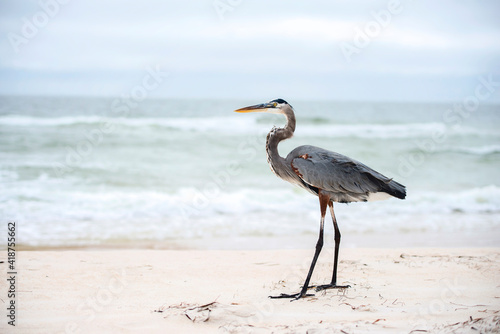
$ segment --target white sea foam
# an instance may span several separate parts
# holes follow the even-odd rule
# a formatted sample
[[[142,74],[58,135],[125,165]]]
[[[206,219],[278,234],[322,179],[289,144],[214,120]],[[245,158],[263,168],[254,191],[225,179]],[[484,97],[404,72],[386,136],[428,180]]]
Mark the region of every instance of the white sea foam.
[[[134,240],[147,239],[175,239],[203,237],[218,237],[293,235],[316,233],[319,214],[317,200],[305,192],[288,189],[269,190],[257,189],[246,189],[215,193],[211,197],[195,188],[184,188],[174,193],[166,193],[155,191],[116,191],[86,192],[79,190],[60,190],[56,188],[48,192],[25,183],[10,194],[0,197],[0,212],[19,221],[23,231],[19,241],[29,244],[73,244],[79,240],[101,242],[118,238]],[[373,203],[354,203],[349,205],[335,204],[337,215],[345,231],[362,232],[387,228],[392,230],[413,231],[435,230],[454,231],[474,229],[480,221],[494,221],[500,226],[500,221],[494,218],[500,214],[500,188],[495,185],[456,192],[423,192],[412,194],[404,201],[394,199]],[[414,217],[432,217],[416,222]],[[40,179],[39,183],[52,181]],[[484,220],[484,216],[493,218]]]
[[[451,152],[467,154],[474,155],[488,155],[500,153],[500,145],[483,145],[485,146],[467,147],[463,146],[455,147],[449,147],[439,150],[439,152]]]
[[[117,126],[137,128],[167,128],[182,131],[189,131],[202,132],[213,131],[221,135],[228,134],[259,134],[267,132],[269,125],[258,123],[257,118],[247,118],[240,115],[221,117],[183,117],[163,118],[159,117],[151,118],[116,118],[93,116],[52,117],[52,118],[41,117],[8,115],[0,117],[0,126],[43,127],[76,126],[80,125],[97,127],[101,124],[109,124]],[[449,128],[443,123],[417,123],[395,124],[337,124],[333,123],[323,124],[305,124],[297,125],[296,136],[319,136],[336,138],[343,137],[374,138],[406,138],[431,137],[437,133],[446,133],[454,135],[500,136],[500,133],[463,126],[455,128]]]
[[[32,127],[41,126],[64,126],[80,124],[90,124],[97,123],[101,122],[104,118],[97,116],[78,116],[56,117],[37,117],[33,116],[11,115],[8,115],[0,117],[0,125],[11,126],[28,126]]]
[[[104,243],[114,240],[176,240],[205,237],[290,236],[317,234],[319,219],[318,200],[311,195],[274,178],[266,166],[264,144],[266,134],[273,125],[282,126],[286,120],[280,115],[222,113],[231,103],[200,106],[180,101],[161,101],[142,105],[127,117],[119,118],[105,117],[108,104],[90,99],[56,101],[41,99],[22,105],[22,115],[0,115],[0,178],[4,191],[0,192],[0,216],[19,222],[19,242],[32,245],[66,245]],[[282,154],[300,143],[309,143],[348,154],[408,186],[408,198],[404,201],[393,199],[372,203],[335,204],[337,217],[343,232],[395,231],[401,233],[420,231],[471,231],[482,227],[488,232],[500,228],[500,181],[497,176],[499,152],[498,109],[492,108],[477,113],[461,126],[451,127],[437,121],[442,109],[427,105],[413,106],[412,113],[401,113],[402,106],[389,104],[374,113],[372,109],[346,104],[344,112],[327,114],[320,112],[298,115],[296,140],[281,144]],[[449,138],[423,159],[416,153],[422,140],[444,132]],[[403,161],[416,169],[406,177],[398,176]],[[97,131],[106,123],[114,125],[112,134],[100,135]],[[70,166],[63,175],[54,172],[54,166]],[[15,113],[17,108],[2,108],[3,113]]]

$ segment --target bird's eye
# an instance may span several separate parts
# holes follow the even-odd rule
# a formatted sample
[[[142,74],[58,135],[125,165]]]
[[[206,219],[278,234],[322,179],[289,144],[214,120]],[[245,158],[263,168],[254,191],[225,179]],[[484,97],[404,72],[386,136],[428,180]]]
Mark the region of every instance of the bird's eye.
[[[276,107],[277,107],[278,103],[277,102],[273,102],[273,106]]]

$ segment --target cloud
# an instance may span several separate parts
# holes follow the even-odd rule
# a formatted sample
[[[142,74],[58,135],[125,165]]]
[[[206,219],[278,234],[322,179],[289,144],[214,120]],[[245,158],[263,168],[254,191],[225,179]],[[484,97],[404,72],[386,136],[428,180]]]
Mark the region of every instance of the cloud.
[[[380,32],[347,61],[341,47],[342,43],[353,43],[369,24],[377,24],[377,18],[387,12],[389,1],[364,2],[360,1],[317,1],[306,3],[299,1],[246,1],[237,2],[221,19],[211,1],[194,1],[186,2],[153,0],[128,4],[115,0],[106,2],[90,1],[81,2],[71,1],[60,7],[56,15],[16,54],[7,39],[9,33],[21,34],[24,19],[30,20],[42,9],[38,1],[2,2],[0,10],[0,31],[3,37],[0,42],[0,94],[17,92],[21,79],[25,82],[31,78],[29,93],[43,92],[84,94],[95,90],[113,95],[120,86],[118,82],[132,80],[150,64],[158,64],[178,77],[176,92],[181,95],[209,95],[210,82],[236,86],[225,90],[227,97],[246,94],[251,85],[258,91],[289,88],[291,92],[308,92],[312,96],[342,98],[340,94],[330,94],[352,77],[375,83],[374,91],[403,89],[405,80],[441,81],[458,98],[464,87],[472,86],[474,78],[485,73],[499,74],[500,46],[496,41],[500,38],[500,28],[495,15],[500,6],[493,1],[474,3],[401,1],[402,12],[391,15],[388,26],[380,26]],[[415,99],[414,85],[407,83],[406,99]],[[449,87],[457,76],[467,82]],[[204,82],[199,88],[183,78]],[[372,92],[357,94],[363,98],[378,95]],[[239,80],[246,80],[238,91]],[[45,3],[59,0],[41,0]],[[212,95],[221,95],[220,89]]]

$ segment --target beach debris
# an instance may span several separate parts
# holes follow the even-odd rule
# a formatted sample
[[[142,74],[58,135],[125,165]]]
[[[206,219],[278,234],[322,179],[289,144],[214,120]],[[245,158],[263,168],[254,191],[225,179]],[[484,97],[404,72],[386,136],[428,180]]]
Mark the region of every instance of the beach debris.
[[[167,307],[166,307],[163,305],[156,310],[153,310],[153,312],[160,313],[166,312],[167,310],[174,309],[183,309],[191,307],[193,307],[197,304],[190,304],[183,302],[179,303],[181,304],[171,305]]]
[[[349,303],[345,302],[338,304],[341,305],[348,305],[353,310],[369,312],[375,311],[374,310],[371,306],[372,305],[367,305],[363,304],[356,306],[353,305]]]
[[[472,331],[474,333],[500,333],[500,316],[494,316],[482,318],[474,318],[470,315],[468,320],[463,322],[457,322],[452,324],[437,326],[434,327],[430,332],[448,333],[452,334],[457,333],[468,333]],[[429,332],[428,330],[420,329],[415,329],[409,333],[425,332]]]
[[[392,305],[396,305],[403,306],[406,304],[403,302],[402,301],[398,302],[398,298],[396,298],[392,303]]]
[[[179,304],[171,305],[167,307],[163,306],[157,308],[159,309],[152,311],[158,313],[167,313],[166,318],[172,315],[184,315],[190,320],[194,322],[205,322],[209,320],[211,312],[215,308],[218,303],[214,300],[213,302],[201,305],[182,302]],[[170,311],[174,311],[173,313]]]
[[[189,308],[184,311],[184,315],[190,320],[194,322],[206,322],[210,319],[210,315],[212,311],[212,307],[213,309],[217,303],[216,301],[212,302],[204,305],[192,307],[193,308]]]
[[[380,319],[377,319],[370,324],[375,324],[380,321],[386,321],[386,319],[378,318]]]
[[[188,318],[191,322],[196,323],[228,321],[229,320],[239,325],[252,326],[254,322],[258,324],[262,321],[263,317],[269,316],[272,311],[266,306],[259,304],[246,305],[239,302],[231,302],[230,304],[220,303],[216,300],[209,303],[202,304],[196,303],[195,304],[183,302],[182,303],[168,306],[162,306],[153,312],[162,313],[164,318],[175,317]],[[224,328],[228,331],[231,332],[228,328]],[[268,305],[272,305],[269,301]]]
[[[445,326],[444,325],[444,329],[449,330],[454,333],[458,330],[463,330],[468,329],[476,331],[479,333],[500,333],[500,316],[495,316],[483,318],[474,318],[470,316],[468,321],[460,322]]]

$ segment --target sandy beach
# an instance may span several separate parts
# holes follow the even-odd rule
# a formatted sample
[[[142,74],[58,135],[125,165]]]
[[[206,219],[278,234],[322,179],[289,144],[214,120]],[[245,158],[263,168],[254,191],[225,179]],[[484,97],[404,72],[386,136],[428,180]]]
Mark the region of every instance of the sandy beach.
[[[246,1],[236,0],[180,1],[171,0],[111,1],[26,0],[1,2],[0,13],[0,163],[0,334],[191,334],[331,334],[500,333],[500,1]],[[269,297],[299,293],[307,295],[297,300]],[[341,288],[316,291],[314,287],[335,285]],[[323,251],[314,252],[323,239]]]
[[[113,250],[21,251],[17,253],[16,327],[9,326],[4,314],[0,327],[1,333],[295,333],[435,333],[481,333],[498,332],[500,327],[500,248],[438,249],[341,249],[338,283],[351,285],[350,290],[317,292],[315,296],[296,301],[268,299],[268,295],[278,295],[282,292],[297,292],[306,274],[314,250],[219,251],[215,250]],[[316,284],[327,283],[332,271],[332,251],[325,249],[319,260],[312,282]],[[3,309],[5,314],[7,277],[2,277],[1,282]],[[3,276],[7,273],[6,256],[3,252],[1,264]]]

